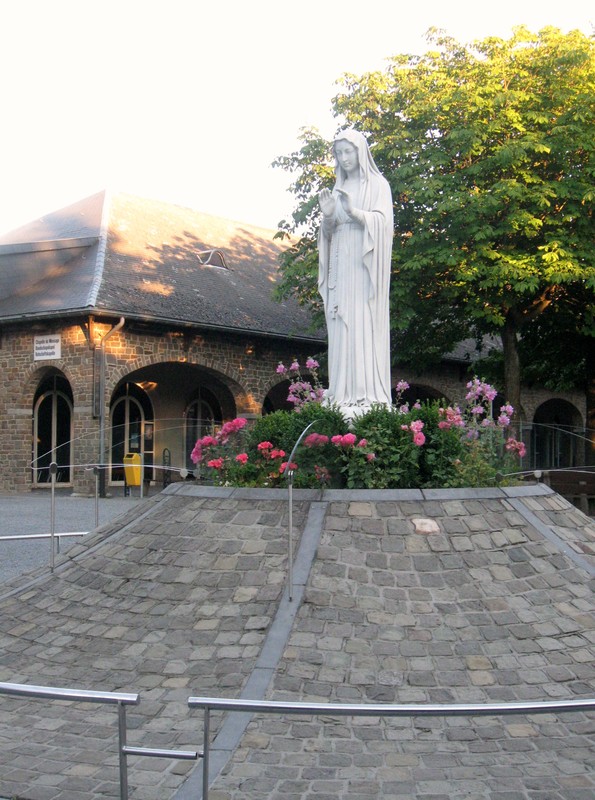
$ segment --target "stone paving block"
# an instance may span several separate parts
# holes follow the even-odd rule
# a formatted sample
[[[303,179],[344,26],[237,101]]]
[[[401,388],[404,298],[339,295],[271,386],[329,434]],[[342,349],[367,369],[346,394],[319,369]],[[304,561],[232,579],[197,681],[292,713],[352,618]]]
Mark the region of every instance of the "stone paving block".
[[[325,533],[282,660],[273,679],[270,696],[348,702],[481,702],[582,696],[594,685],[594,658],[593,597],[582,570],[518,517],[519,511],[500,492],[444,495],[440,490],[422,502],[382,498],[376,506],[368,496],[329,504]],[[10,614],[15,633],[3,631],[0,671],[10,652],[12,676],[69,676],[83,682],[103,676],[154,695],[134,718],[134,733],[147,743],[151,735],[187,746],[198,726],[185,707],[184,698],[193,690],[237,695],[250,673],[274,614],[283,580],[285,552],[275,524],[286,524],[285,500],[267,503],[245,528],[234,521],[254,508],[245,497],[176,497],[177,534],[173,534],[165,503],[157,515],[112,537],[113,554],[94,551],[84,570],[85,548],[63,569],[71,587],[60,577],[53,592],[32,590],[3,605],[0,621]],[[309,717],[306,741],[279,720],[256,719],[230,767],[210,792],[216,800],[257,800],[264,790],[269,798],[303,796],[305,787],[315,797],[412,797],[421,792],[433,798],[467,796],[484,800],[537,800],[544,775],[557,800],[580,800],[595,793],[593,774],[586,768],[592,755],[584,741],[592,722],[580,713],[575,719],[487,720],[397,720],[369,722],[342,718],[330,727]],[[148,760],[131,770],[132,800],[172,797],[192,765],[163,767]],[[529,509],[573,542],[579,534],[567,527],[585,519],[548,495],[521,498]],[[62,709],[39,726],[37,711],[27,717],[39,744],[49,744],[60,721],[76,731],[70,712]],[[443,532],[432,549],[427,538],[413,533],[412,518],[437,515]],[[114,714],[101,714],[97,753],[113,741]],[[105,778],[87,792],[89,797],[117,797],[116,783]],[[473,515],[499,527],[495,531],[466,524]],[[31,627],[43,613],[48,627],[41,636]],[[296,504],[298,528],[303,524],[307,506]],[[236,558],[223,569],[212,570],[216,560]],[[2,752],[0,747],[0,792],[5,790]],[[58,774],[43,770],[43,756],[36,765],[48,779]],[[191,568],[200,572],[196,586],[191,580]],[[226,525],[211,522],[223,512]],[[249,763],[261,770],[240,772]],[[487,759],[477,771],[476,757]],[[360,770],[374,770],[373,779]],[[68,800],[52,794],[47,800]],[[159,532],[167,524],[167,539]]]

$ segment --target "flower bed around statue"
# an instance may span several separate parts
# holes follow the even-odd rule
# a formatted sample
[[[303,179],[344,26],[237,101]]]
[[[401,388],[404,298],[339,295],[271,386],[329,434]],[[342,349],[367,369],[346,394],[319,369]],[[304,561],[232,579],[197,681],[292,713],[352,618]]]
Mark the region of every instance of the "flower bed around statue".
[[[477,378],[467,383],[466,407],[448,406],[438,401],[417,402],[411,407],[400,399],[409,385],[402,380],[396,387],[397,401],[391,408],[378,406],[356,418],[350,427],[338,409],[324,404],[323,391],[317,376],[318,363],[310,358],[306,364],[312,379],[303,379],[297,361],[287,369],[281,363],[276,372],[290,376],[289,400],[294,404],[294,411],[277,411],[262,417],[250,426],[242,417],[225,423],[220,430],[198,440],[191,455],[202,477],[219,485],[270,487],[285,485],[289,467],[295,487],[304,488],[320,487],[385,489],[494,486],[512,481],[506,477],[519,469],[518,462],[525,454],[525,445],[507,434],[513,407],[504,404],[494,419],[493,402],[497,393],[493,387]],[[309,430],[298,446],[292,465],[287,462],[293,447],[308,426]]]

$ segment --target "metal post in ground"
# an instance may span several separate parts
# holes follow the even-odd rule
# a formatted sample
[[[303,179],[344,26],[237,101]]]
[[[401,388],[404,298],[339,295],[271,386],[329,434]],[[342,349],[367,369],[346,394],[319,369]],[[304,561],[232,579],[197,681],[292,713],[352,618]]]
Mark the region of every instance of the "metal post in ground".
[[[100,490],[99,481],[100,469],[96,464],[93,469],[95,477],[95,528],[99,527],[99,488]]]
[[[50,570],[54,572],[55,552],[55,489],[57,470],[57,463],[52,461],[49,468],[51,483],[51,492],[50,537]]]
[[[120,788],[120,800],[128,800],[128,783],[126,747],[127,743],[126,716],[126,707],[122,702],[118,702],[118,722],[119,744],[119,766]]]
[[[289,529],[288,534],[288,598],[291,602],[293,598],[293,515],[292,511],[293,505],[293,496],[292,496],[294,472],[293,463],[293,459],[298,447],[308,430],[321,420],[314,420],[303,430],[296,442],[292,450],[287,463],[286,476],[288,483],[288,513],[289,517],[288,522]]]
[[[209,788],[209,766],[210,744],[210,710],[207,706],[204,710],[203,727],[203,753],[202,776],[202,800],[208,800]]]

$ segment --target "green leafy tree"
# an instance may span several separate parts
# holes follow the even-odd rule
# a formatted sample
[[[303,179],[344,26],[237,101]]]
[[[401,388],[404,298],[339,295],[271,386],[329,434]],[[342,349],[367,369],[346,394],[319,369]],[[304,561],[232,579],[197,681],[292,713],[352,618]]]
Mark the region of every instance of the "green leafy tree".
[[[537,331],[541,316],[562,341],[571,323],[573,336],[592,343],[595,335],[594,308],[595,285],[593,208],[595,196],[595,42],[577,30],[566,34],[549,27],[535,34],[520,26],[508,40],[492,37],[466,46],[435,30],[429,33],[430,50],[421,56],[401,55],[391,58],[385,71],[343,78],[341,91],[332,103],[339,127],[354,126],[369,136],[376,162],[391,184],[395,206],[395,235],[391,292],[391,324],[393,328],[393,358],[420,366],[437,359],[466,336],[498,335],[502,341],[505,395],[516,408],[520,408],[521,356],[527,365],[538,361],[527,347],[522,354],[518,344],[525,331]],[[329,145],[312,129],[303,131],[302,149],[275,163],[298,175],[292,187],[298,202],[292,221],[282,225],[280,235],[301,231],[301,237],[285,255],[281,293],[296,292],[301,301],[319,310],[316,288],[315,229],[318,223],[317,192],[333,181],[328,159]],[[578,298],[585,307],[579,318],[572,312]]]

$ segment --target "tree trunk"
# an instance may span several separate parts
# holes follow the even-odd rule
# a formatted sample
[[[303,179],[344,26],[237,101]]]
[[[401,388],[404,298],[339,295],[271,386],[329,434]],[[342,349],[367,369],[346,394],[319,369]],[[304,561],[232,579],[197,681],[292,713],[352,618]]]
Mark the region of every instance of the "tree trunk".
[[[521,386],[520,361],[517,343],[518,327],[513,314],[509,313],[506,317],[505,324],[501,333],[503,347],[504,367],[504,399],[514,407],[514,414],[511,421],[510,432],[516,439],[520,438],[521,422]]]

